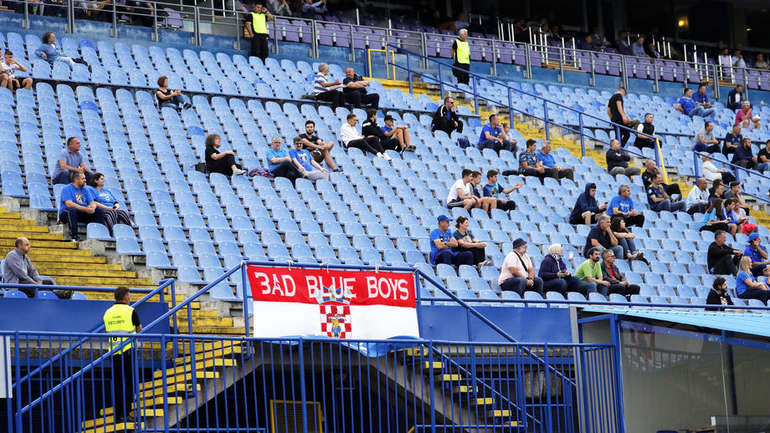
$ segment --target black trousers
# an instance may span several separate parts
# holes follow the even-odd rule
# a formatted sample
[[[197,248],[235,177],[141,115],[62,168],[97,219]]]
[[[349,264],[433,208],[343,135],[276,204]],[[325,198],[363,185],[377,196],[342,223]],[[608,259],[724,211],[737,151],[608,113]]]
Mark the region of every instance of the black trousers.
[[[455,62],[453,66],[457,68],[463,69],[463,71],[457,69],[453,69],[453,74],[457,79],[458,83],[467,84],[469,83],[469,76],[468,72],[464,72],[470,70],[470,64],[463,64]]]
[[[372,154],[383,153],[384,151],[380,144],[378,137],[369,137],[364,139],[351,140],[344,146],[347,148],[353,147]]]
[[[131,225],[130,215],[128,211],[124,209],[102,209],[104,213],[105,219],[108,222],[107,226],[109,230],[116,224],[120,224]],[[110,232],[111,236],[112,234],[111,230]]]
[[[112,224],[110,219],[106,217],[104,210],[97,207],[93,214],[85,213],[74,208],[68,208],[64,207],[61,211],[59,218],[62,223],[68,224],[70,236],[74,238],[78,235],[78,224],[83,223],[87,224],[92,222],[101,224],[106,226],[110,234],[112,234]]]
[[[634,216],[624,216],[624,220],[626,224],[626,226],[630,227],[633,226],[641,227],[644,225],[645,219],[644,215],[640,214],[638,214]]]
[[[707,224],[701,227],[700,227],[699,231],[706,231],[715,232],[719,230],[728,231],[729,231],[729,227],[727,223],[716,223],[712,224]]]
[[[114,417],[116,421],[126,417],[131,412],[131,408],[134,398],[134,382],[133,371],[132,348],[120,354],[114,354],[112,357],[112,380],[114,392],[113,397],[114,413]]]
[[[740,295],[738,295],[739,298],[744,299],[757,299],[761,301],[766,305],[769,298],[770,300],[770,291],[760,289],[752,288],[748,288]]]
[[[708,208],[708,204],[702,203],[701,203],[693,205],[687,211],[688,214],[692,215],[696,213],[705,213],[706,209]]]
[[[623,147],[624,147],[630,138],[630,130],[626,128],[620,128],[616,128],[616,139],[618,139]],[[622,118],[611,118],[611,121],[614,123],[625,126]],[[620,137],[617,136],[618,129],[620,130]]]
[[[627,297],[632,295],[639,294],[640,290],[640,286],[634,284],[630,284],[626,286],[622,284],[611,284],[608,290],[608,294],[611,293],[615,293],[620,294]]]
[[[222,174],[226,176],[230,176],[233,174],[232,167],[234,165],[238,166],[233,155],[227,154],[226,156],[217,160],[212,159],[206,162],[206,166],[209,173],[218,173]]]
[[[276,177],[284,177],[290,180],[294,184],[297,179],[303,177],[303,176],[292,162],[284,161],[277,167],[270,171]]]
[[[451,133],[456,130],[457,132],[462,133],[463,131],[463,122],[459,120],[457,122],[457,127],[455,128],[453,121],[443,117],[434,123],[432,131],[440,130],[446,133],[451,136]]]
[[[497,202],[497,209],[500,209],[506,211],[515,210],[516,208],[516,203],[512,200],[506,200],[498,199]]]
[[[677,194],[681,196],[681,192],[680,188],[678,184],[664,184],[662,185],[666,193],[670,196]]]
[[[331,102],[334,110],[338,107],[344,106],[345,100],[343,93],[337,90],[333,90],[331,91],[327,91],[316,95],[316,99],[322,101]]]
[[[255,33],[251,41],[251,48],[250,55],[259,58],[263,61],[267,58],[269,53],[268,44],[268,34],[257,34]]]
[[[401,149],[400,144],[397,139],[393,138],[388,138],[383,136],[380,140],[380,143],[381,147],[385,150],[391,150],[400,151]]]
[[[710,270],[712,274],[723,275],[735,275],[737,272],[737,266],[740,260],[741,256],[736,256],[726,255],[717,261],[714,265]]]
[[[344,93],[344,97],[346,102],[352,105],[357,108],[370,107],[378,110],[379,104],[379,95],[375,93],[365,93],[360,90],[351,90]]]
[[[477,247],[471,248],[458,247],[453,249],[456,252],[463,252],[467,251],[472,253],[473,257],[473,264],[478,264],[482,262],[486,259],[485,249]]]

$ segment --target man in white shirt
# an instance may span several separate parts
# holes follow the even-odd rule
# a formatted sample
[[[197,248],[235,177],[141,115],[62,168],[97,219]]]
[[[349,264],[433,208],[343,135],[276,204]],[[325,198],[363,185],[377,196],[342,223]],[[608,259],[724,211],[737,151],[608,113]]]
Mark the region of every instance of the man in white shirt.
[[[356,129],[357,119],[356,115],[352,113],[347,115],[346,122],[341,125],[340,132],[340,138],[345,148],[353,147],[376,155],[376,156],[390,161],[392,158],[385,154],[383,149],[377,137],[370,137],[366,138]]]
[[[28,90],[31,90],[33,82],[32,78],[22,78],[20,83],[19,78],[16,78],[15,74],[17,70],[24,72],[28,69],[14,59],[12,51],[6,50],[3,58],[0,62],[0,88],[5,87],[9,89],[12,93],[21,87],[23,87]]]
[[[723,168],[719,169],[715,166],[709,154],[704,154],[702,157],[702,169],[703,177],[707,179],[709,182],[713,182],[716,180],[721,180],[724,184],[728,184],[736,179],[728,170]]]
[[[543,295],[543,281],[540,277],[536,276],[533,264],[531,259],[526,252],[527,248],[527,242],[518,237],[513,243],[513,251],[508,254],[504,260],[498,280],[499,288],[504,291],[514,291],[522,295],[527,291],[535,291]]]
[[[480,200],[472,194],[471,187],[471,179],[473,170],[467,169],[462,169],[462,178],[457,180],[451,187],[447,197],[446,204],[448,208],[462,207],[468,210],[474,207],[480,206]]]
[[[707,188],[708,182],[706,178],[700,177],[697,181],[696,185],[690,192],[687,197],[686,202],[688,208],[687,212],[691,215],[698,213],[704,213],[708,207],[710,194]]]

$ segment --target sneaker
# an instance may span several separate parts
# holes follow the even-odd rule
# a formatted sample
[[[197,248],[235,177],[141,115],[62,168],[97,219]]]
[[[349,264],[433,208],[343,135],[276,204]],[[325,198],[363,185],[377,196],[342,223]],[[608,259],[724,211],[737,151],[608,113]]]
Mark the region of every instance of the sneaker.
[[[479,267],[487,266],[492,264],[491,260],[488,260],[488,259],[479,263]]]
[[[192,107],[191,103],[187,102],[185,103],[184,103],[182,107],[184,109],[188,109]]]
[[[384,155],[383,154],[378,152],[376,155],[376,157],[383,158],[384,158]]]
[[[412,152],[416,151],[416,146],[414,145],[409,145],[406,150],[407,151]]]
[[[385,154],[384,153],[382,157],[387,161],[391,161],[392,159],[389,155]]]
[[[72,242],[79,242],[80,240],[79,236],[73,236],[71,239]]]
[[[644,262],[645,264],[649,266],[650,264],[650,262],[643,256],[643,252],[639,252],[637,253],[638,255],[637,260]]]
[[[233,175],[242,175],[247,173],[246,170],[235,168],[237,169],[233,170]]]

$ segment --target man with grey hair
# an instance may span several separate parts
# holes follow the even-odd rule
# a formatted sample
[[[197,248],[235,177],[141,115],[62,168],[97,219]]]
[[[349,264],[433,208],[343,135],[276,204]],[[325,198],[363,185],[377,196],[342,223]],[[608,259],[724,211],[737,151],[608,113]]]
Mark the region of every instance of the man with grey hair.
[[[705,213],[705,212],[709,205],[709,201],[710,193],[707,188],[708,186],[708,182],[706,178],[700,177],[697,181],[696,185],[689,193],[686,200],[688,214],[692,215],[696,213]]]
[[[614,217],[615,215],[622,216],[625,221],[627,227],[635,226],[642,227],[646,218],[635,210],[633,201],[631,198],[631,190],[629,184],[622,184],[618,190],[618,195],[613,198],[610,202],[607,213],[608,217]]]
[[[630,177],[641,174],[640,168],[629,166],[630,156],[626,151],[621,148],[620,143],[617,139],[611,139],[610,144],[610,148],[606,153],[606,161],[608,172],[613,176],[620,174]]]
[[[328,64],[324,63],[320,63],[318,67],[318,71],[315,75],[312,92],[316,100],[331,102],[332,104],[332,108],[335,109],[344,105],[344,94],[337,89],[344,89],[347,85],[342,84],[337,80],[333,82],[329,82],[327,77],[329,70]]]
[[[559,244],[552,244],[548,249],[548,253],[544,258],[539,269],[538,275],[543,281],[543,289],[545,292],[552,291],[557,291],[564,295],[568,292],[579,292],[585,296],[590,292],[596,291],[596,283],[582,281],[578,278],[572,275],[562,257],[562,246]]]
[[[29,240],[24,237],[18,237],[15,242],[15,248],[6,255],[3,266],[3,282],[10,284],[19,284],[42,285],[42,280],[32,263],[27,255],[31,247]],[[34,297],[36,289],[23,287],[18,289],[23,292],[30,298]]]
[[[458,83],[465,84],[469,84],[469,76],[468,72],[470,69],[470,46],[467,40],[468,33],[467,29],[461,29],[458,33],[458,38],[453,42],[452,49],[452,57],[454,60],[454,65],[453,74],[457,79]]]
[[[604,215],[599,218],[597,224],[592,227],[588,233],[583,251],[584,257],[588,258],[590,251],[595,248],[599,248],[600,250],[609,249],[613,250],[616,256],[623,257],[623,248],[611,229],[610,216]]]

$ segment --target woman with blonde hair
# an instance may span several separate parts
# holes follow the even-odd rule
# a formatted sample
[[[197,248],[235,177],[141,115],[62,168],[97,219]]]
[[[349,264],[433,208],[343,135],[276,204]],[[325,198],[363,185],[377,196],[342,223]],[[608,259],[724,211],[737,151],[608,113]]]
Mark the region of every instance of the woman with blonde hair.
[[[770,289],[766,283],[757,281],[753,275],[751,269],[751,258],[745,256],[741,258],[739,265],[738,273],[736,277],[736,293],[738,298],[745,299],[758,299],[766,304],[768,299],[770,298]]]

